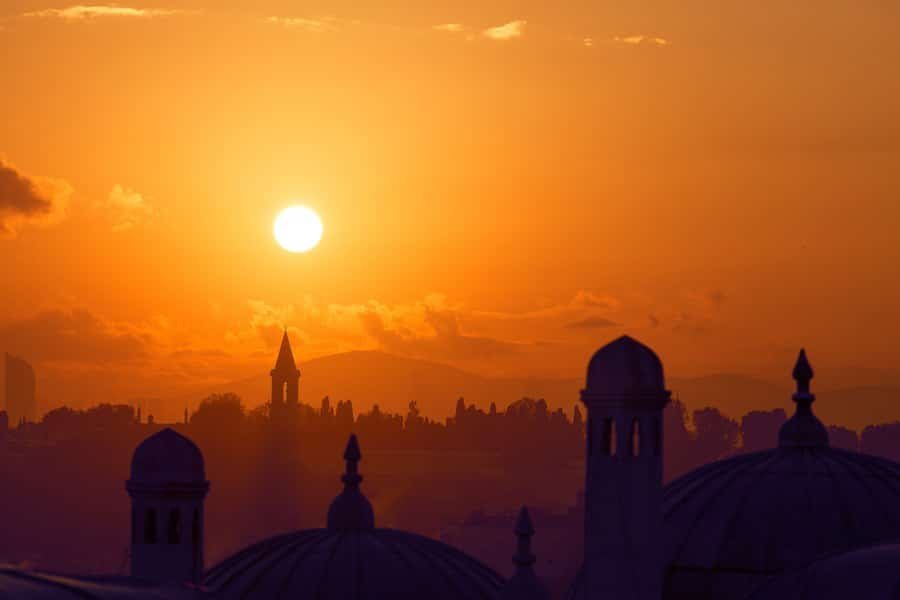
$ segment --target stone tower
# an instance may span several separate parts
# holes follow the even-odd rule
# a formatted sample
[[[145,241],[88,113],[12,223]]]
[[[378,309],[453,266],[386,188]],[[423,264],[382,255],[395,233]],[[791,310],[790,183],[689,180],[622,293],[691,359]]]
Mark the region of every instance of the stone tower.
[[[166,582],[200,582],[204,568],[203,548],[204,530],[204,500],[209,488],[202,454],[193,442],[170,428],[166,428],[151,436],[138,446],[133,455],[130,478],[125,484],[132,501],[131,572],[133,577]]]
[[[623,336],[600,349],[590,361],[581,398],[587,409],[587,438],[585,504],[585,600],[661,600],[663,569],[661,554],[662,440],[662,412],[671,397],[665,387],[662,363],[652,350],[628,336]]]
[[[274,368],[270,371],[272,385],[270,411],[270,418],[277,420],[283,419],[287,415],[295,413],[299,405],[299,386],[300,372],[296,366],[287,332],[285,330],[278,355]]]

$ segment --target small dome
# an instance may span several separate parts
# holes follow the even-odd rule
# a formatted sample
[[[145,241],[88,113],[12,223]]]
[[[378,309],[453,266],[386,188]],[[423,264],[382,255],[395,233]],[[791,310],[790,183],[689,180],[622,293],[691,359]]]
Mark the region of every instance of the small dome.
[[[131,466],[131,482],[143,484],[206,484],[204,461],[201,451],[191,440],[170,428],[165,428],[144,440],[134,451]]]
[[[586,384],[582,396],[616,397],[669,395],[665,388],[663,367],[659,358],[650,348],[628,336],[622,336],[597,351],[591,359],[587,371]]]
[[[900,543],[871,547],[830,557],[816,562],[803,569],[778,577],[763,585],[747,598],[751,600],[900,600]]]

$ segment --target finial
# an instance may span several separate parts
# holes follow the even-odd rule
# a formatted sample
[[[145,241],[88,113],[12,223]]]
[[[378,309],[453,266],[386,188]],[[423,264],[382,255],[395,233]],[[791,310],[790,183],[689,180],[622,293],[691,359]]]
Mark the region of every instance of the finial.
[[[358,474],[358,464],[362,457],[357,438],[355,434],[351,434],[347,444],[343,455],[346,465],[345,473],[342,477],[342,481],[349,486],[358,486],[363,477]]]
[[[346,465],[345,472],[341,479],[344,484],[344,489],[333,501],[329,508],[327,519],[328,528],[335,530],[351,530],[374,529],[374,514],[371,504],[361,491],[359,485],[363,479],[358,472],[358,464],[362,457],[356,435],[351,433],[343,455]]]
[[[801,348],[792,373],[793,378],[797,383],[797,390],[798,394],[808,394],[810,381],[815,376],[806,354],[805,349]]]
[[[815,395],[810,392],[810,381],[814,376],[814,372],[808,360],[805,350],[801,348],[791,375],[796,382],[796,392],[791,396],[796,405],[795,413],[781,428],[779,432],[779,446],[784,447],[804,447],[827,446],[829,442],[827,429],[815,415],[812,410],[812,404],[815,400]]]
[[[536,559],[531,550],[531,539],[535,532],[533,526],[528,510],[526,506],[522,506],[517,519],[515,527],[515,533],[518,539],[517,551],[513,558],[513,562],[520,568],[527,568],[534,564]]]
[[[549,600],[550,596],[546,587],[536,574],[533,568],[536,559],[531,550],[531,539],[534,534],[534,528],[527,507],[523,506],[518,515],[515,526],[515,533],[518,539],[516,552],[512,558],[513,562],[516,566],[515,572],[502,588],[499,596],[499,600]]]

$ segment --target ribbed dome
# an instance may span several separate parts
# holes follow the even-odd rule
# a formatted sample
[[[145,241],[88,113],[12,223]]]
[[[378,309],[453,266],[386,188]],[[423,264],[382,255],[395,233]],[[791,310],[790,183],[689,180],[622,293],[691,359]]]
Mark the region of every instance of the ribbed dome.
[[[597,351],[589,362],[585,388],[582,393],[583,397],[590,396],[602,398],[610,397],[615,398],[625,397],[656,396],[666,393],[662,363],[653,350],[628,336],[622,336]]]
[[[497,573],[456,549],[429,538],[397,530],[375,528],[372,506],[358,487],[363,478],[358,473],[358,464],[362,457],[355,435],[350,437],[345,451],[346,471],[342,478],[345,487],[329,508],[327,529],[306,530],[272,538],[244,550],[210,570],[203,582],[216,596],[225,599],[263,599],[287,597],[297,600],[378,600],[382,599],[407,600],[494,600],[504,581]]]
[[[749,600],[900,600],[900,543],[867,548],[817,561],[808,567],[777,578],[762,586],[749,596]]]
[[[134,483],[155,485],[160,484],[205,484],[206,480],[203,456],[198,447],[189,439],[170,428],[166,428],[144,440],[134,451],[131,466],[131,481]]]
[[[832,448],[828,444],[827,431],[810,409],[815,398],[808,386],[814,374],[802,350],[793,373],[798,388],[793,398],[797,405],[797,412],[782,428],[777,449],[740,456],[704,466],[669,484],[664,491],[664,556],[669,568],[666,583],[667,598],[740,598],[767,578],[803,566],[823,557],[870,545],[900,539],[900,465],[889,460]]]
[[[667,486],[664,492],[664,556],[670,568],[666,583],[666,598],[739,598],[766,578],[804,565],[823,556],[900,538],[900,465],[887,460],[826,447],[783,447],[768,451],[741,456],[702,467]]]
[[[294,600],[381,600],[385,599],[404,600],[460,600],[473,599],[494,600],[503,582],[502,578],[492,570],[454,548],[422,536],[390,529],[347,531],[320,529],[297,532],[273,538],[246,549],[212,569],[205,578],[204,585],[224,599],[240,598],[261,599],[288,597]]]
[[[76,578],[13,568],[0,565],[0,598],[23,598],[47,600],[111,600],[115,599],[168,600],[200,598],[198,590],[179,585],[167,585],[121,577],[108,577]]]

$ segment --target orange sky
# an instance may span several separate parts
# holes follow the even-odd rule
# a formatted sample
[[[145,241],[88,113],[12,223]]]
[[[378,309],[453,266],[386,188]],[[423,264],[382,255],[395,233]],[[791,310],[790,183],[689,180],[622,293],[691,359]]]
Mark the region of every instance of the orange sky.
[[[892,0],[695,1],[515,2],[338,2],[163,0],[78,5],[56,0],[4,0],[0,6],[0,269],[0,349],[19,353],[68,386],[52,392],[84,399],[100,376],[115,380],[114,399],[156,395],[187,381],[228,381],[267,368],[282,324],[290,327],[300,359],[356,348],[380,348],[493,375],[569,376],[580,373],[592,349],[625,331],[656,347],[671,373],[690,375],[727,371],[783,378],[799,345],[808,346],[822,377],[862,365],[895,373],[900,286],[900,4]],[[296,200],[317,209],[326,227],[322,244],[306,255],[290,255],[274,244],[270,229],[275,213]]]

